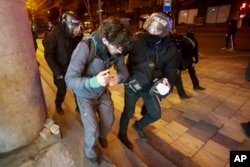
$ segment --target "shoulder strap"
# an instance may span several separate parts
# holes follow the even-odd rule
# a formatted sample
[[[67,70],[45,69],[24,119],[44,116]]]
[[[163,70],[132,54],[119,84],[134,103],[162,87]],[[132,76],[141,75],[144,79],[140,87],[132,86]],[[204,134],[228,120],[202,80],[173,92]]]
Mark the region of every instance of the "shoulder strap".
[[[192,44],[193,48],[195,48],[195,44],[191,39],[186,36],[183,37],[185,38]]]
[[[81,42],[86,42],[88,46],[90,51],[89,50],[89,55],[87,60],[87,64],[88,64],[93,60],[96,55],[96,44],[95,40],[92,35],[93,34],[86,36],[84,36]]]

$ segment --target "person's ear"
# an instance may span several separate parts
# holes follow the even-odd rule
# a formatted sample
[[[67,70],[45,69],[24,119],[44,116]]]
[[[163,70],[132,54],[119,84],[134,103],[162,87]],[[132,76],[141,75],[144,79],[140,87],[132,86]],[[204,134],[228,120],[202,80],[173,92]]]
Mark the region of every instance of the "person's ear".
[[[104,37],[102,37],[102,41],[104,45],[108,45],[109,44],[108,40]]]

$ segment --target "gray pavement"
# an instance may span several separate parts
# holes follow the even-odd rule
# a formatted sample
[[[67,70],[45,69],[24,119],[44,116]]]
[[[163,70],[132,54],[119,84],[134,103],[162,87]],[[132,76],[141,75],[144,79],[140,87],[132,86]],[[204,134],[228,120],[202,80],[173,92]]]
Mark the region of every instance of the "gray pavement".
[[[239,51],[231,52],[215,49],[208,55],[201,51],[201,57],[199,62],[196,66],[196,70],[201,86],[207,87],[205,91],[194,91],[188,74],[185,70],[182,75],[185,90],[192,98],[185,100],[180,100],[175,89],[171,95],[162,101],[162,119],[147,127],[147,132],[152,133],[165,142],[168,147],[178,152],[179,157],[171,153],[163,155],[168,158],[171,162],[177,166],[189,166],[220,167],[229,166],[229,150],[250,150],[250,139],[246,137],[239,123],[250,121],[250,82],[245,81],[245,72],[250,54],[247,50],[243,52]],[[37,58],[40,63],[40,71],[46,102],[49,115],[59,124],[62,135],[62,141],[68,150],[72,155],[77,167],[87,166],[84,160],[82,151],[83,143],[82,133],[83,129],[79,115],[74,111],[75,107],[73,96],[69,89],[63,106],[66,111],[64,115],[58,115],[55,113],[54,104],[55,88],[52,81],[51,71],[48,68],[44,60],[41,46],[37,53]],[[117,86],[111,87],[112,95],[114,101],[116,113],[116,121],[111,134],[108,139],[111,146],[118,140],[115,140],[118,129],[119,116],[122,111],[123,103],[123,88],[121,84]],[[119,167],[129,163],[122,163],[122,159],[118,162],[114,162],[116,154],[108,154],[109,148],[103,152],[106,152],[110,158],[104,158],[107,166],[115,164]],[[142,102],[139,100],[133,120],[140,117],[139,110],[141,106]],[[123,154],[125,161],[130,161],[127,154]],[[121,156],[116,153],[118,158]],[[113,163],[109,163],[112,159]]]

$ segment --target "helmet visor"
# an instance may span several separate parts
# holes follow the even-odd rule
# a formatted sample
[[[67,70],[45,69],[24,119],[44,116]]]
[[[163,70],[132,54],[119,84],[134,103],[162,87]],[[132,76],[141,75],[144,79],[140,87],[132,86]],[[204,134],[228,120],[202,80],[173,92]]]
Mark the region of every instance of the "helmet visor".
[[[172,22],[171,18],[168,17],[162,14],[156,13],[154,13],[146,20],[143,26],[143,28],[149,32],[149,33],[153,35],[164,36],[172,30]]]
[[[155,21],[153,22],[149,25],[147,29],[150,34],[155,35],[161,35],[164,29],[164,27],[159,23]]]

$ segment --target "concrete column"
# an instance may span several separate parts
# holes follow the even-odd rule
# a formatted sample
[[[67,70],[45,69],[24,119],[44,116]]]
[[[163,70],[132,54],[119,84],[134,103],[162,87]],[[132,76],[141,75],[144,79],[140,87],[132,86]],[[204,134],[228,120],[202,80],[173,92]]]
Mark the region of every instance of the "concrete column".
[[[31,29],[29,23],[28,16],[25,5],[25,0],[0,0],[0,69],[0,154],[9,152],[32,143],[36,138],[43,127],[43,124],[47,117],[46,106],[41,84],[40,76],[36,60],[34,47],[32,39]]]

